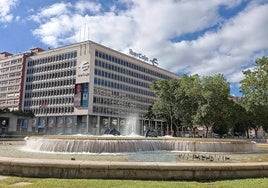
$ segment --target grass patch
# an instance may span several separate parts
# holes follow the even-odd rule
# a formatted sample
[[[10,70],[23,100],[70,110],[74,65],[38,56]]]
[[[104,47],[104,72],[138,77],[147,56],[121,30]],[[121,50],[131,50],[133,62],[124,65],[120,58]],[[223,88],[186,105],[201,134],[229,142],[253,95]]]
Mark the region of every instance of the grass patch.
[[[214,181],[208,182],[186,181],[152,181],[130,180],[113,180],[91,179],[66,179],[44,178],[31,178],[13,177],[10,177],[0,180],[0,188],[12,187],[41,188],[47,187],[60,188],[86,187],[103,188],[142,188],[146,187],[151,188],[151,187],[156,188],[163,188],[161,187],[170,188],[178,188],[176,187],[185,188],[209,188],[213,187],[222,188],[239,188],[237,187],[250,188],[255,187],[262,188],[266,188],[268,184],[268,178],[247,179],[235,180]],[[24,184],[20,184],[21,181]]]

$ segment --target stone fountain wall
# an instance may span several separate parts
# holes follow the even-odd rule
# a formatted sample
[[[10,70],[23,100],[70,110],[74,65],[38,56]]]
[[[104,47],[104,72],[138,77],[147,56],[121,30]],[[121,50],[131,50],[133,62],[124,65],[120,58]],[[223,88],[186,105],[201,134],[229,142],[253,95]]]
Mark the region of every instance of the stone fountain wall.
[[[103,162],[94,161],[58,160],[35,159],[21,158],[8,158],[0,157],[0,175],[7,175],[27,177],[52,178],[72,178],[115,179],[128,179],[151,180],[208,180],[227,179],[250,178],[255,178],[268,177],[268,162],[258,163],[193,163],[195,164],[187,163],[169,163],[147,162],[142,163],[138,162],[109,162],[111,161]]]

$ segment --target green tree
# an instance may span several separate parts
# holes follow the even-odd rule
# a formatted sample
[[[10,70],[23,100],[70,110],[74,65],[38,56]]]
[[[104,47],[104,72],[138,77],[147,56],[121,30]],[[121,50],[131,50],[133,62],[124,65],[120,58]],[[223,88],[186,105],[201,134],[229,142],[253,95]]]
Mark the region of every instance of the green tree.
[[[176,118],[175,109],[177,105],[176,102],[175,91],[178,86],[178,81],[174,79],[170,79],[172,80],[158,80],[154,82],[150,85],[150,87],[156,95],[157,99],[153,105],[152,110],[156,117],[162,118],[166,120],[167,122],[171,127],[167,127],[169,131],[172,127],[173,130],[177,127],[179,122],[181,122],[177,119]]]
[[[36,116],[34,114],[30,109],[29,111],[21,110],[22,109],[17,110],[13,110],[11,111],[10,109],[6,108],[2,109],[0,109],[0,114],[8,113],[12,113],[14,115],[19,116],[28,117],[32,118]]]
[[[222,74],[216,74],[218,75],[211,76],[207,76],[203,78],[201,83],[202,87],[201,91],[202,99],[200,100],[196,115],[195,114],[194,121],[195,123],[200,125],[204,125],[206,128],[206,138],[210,128],[214,128],[216,130],[220,128],[215,127],[221,125],[225,125],[229,124],[227,123],[230,119],[230,101],[229,97],[230,89],[229,83],[227,82]]]
[[[249,128],[250,128],[252,123],[251,120],[251,114],[247,112],[245,108],[242,106],[240,102],[238,103],[234,103],[233,106],[232,110],[233,110],[232,116],[233,120],[233,125],[232,129],[234,137],[235,136],[245,136],[245,132],[248,137],[249,139]]]
[[[2,108],[4,109],[0,109],[0,114],[9,113],[10,113],[10,112],[9,108]]]
[[[151,120],[157,118],[154,113],[152,109],[153,107],[153,105],[152,105],[150,106],[149,106],[148,110],[144,117],[147,119]]]
[[[193,133],[197,127],[194,123],[194,118],[197,112],[198,107],[200,99],[201,99],[201,95],[200,90],[201,92],[201,86],[200,79],[198,75],[189,76],[187,75],[183,75],[178,81],[178,86],[175,92],[176,100],[176,105],[177,103],[175,110],[176,110],[176,114],[175,114],[177,119],[180,119],[181,123],[181,129],[185,128],[186,129],[190,129]]]
[[[240,88],[242,92],[244,95],[242,104],[246,110],[248,112],[252,114],[252,119],[253,123],[252,124],[252,128],[254,128],[257,136],[257,131],[261,126],[267,133],[268,129],[268,75],[268,57],[263,57],[261,58],[256,60],[255,63],[256,65],[254,69],[244,71],[243,73],[245,77],[244,78],[241,82],[241,86]]]
[[[213,132],[218,134],[221,138],[222,137],[225,135],[229,134],[230,130],[231,129],[233,128],[235,120],[234,115],[236,112],[235,113],[234,103],[231,99],[226,97],[224,101],[223,99],[220,105],[221,105],[221,111],[219,117],[218,115],[218,119],[215,119],[215,122],[213,126],[212,127]]]
[[[33,118],[36,116],[34,114],[31,110],[27,111],[19,109],[20,110],[17,110],[11,111],[11,113],[17,116],[20,116]]]

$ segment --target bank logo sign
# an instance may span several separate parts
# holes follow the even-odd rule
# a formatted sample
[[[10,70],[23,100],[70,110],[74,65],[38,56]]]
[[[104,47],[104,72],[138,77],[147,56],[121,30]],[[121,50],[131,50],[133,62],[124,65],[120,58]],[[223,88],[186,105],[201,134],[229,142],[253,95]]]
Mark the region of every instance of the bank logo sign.
[[[89,72],[90,64],[88,61],[83,61],[79,64],[81,65],[77,68],[80,70],[78,76],[79,77],[89,76]]]
[[[89,70],[89,62],[85,61],[83,61],[80,66],[80,68],[82,71],[86,71]]]
[[[158,66],[158,63],[157,60],[158,62],[157,58],[150,59],[145,55],[141,53],[135,52],[131,49],[129,49],[129,54],[132,56],[147,62],[151,62],[153,64],[151,65]]]

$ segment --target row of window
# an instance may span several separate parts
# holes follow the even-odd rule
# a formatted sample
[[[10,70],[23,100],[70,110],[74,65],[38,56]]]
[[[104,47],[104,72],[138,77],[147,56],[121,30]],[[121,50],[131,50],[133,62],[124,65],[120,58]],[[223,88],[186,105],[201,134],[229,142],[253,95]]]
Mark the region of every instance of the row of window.
[[[14,72],[16,73],[2,74],[0,76],[1,81],[2,80],[10,78],[19,77],[21,76],[21,72]]]
[[[73,95],[74,93],[74,88],[66,88],[62,89],[62,88],[60,89],[43,90],[37,90],[30,92],[26,92],[25,95],[25,99],[39,97],[49,97],[65,95]]]
[[[155,99],[146,97],[140,95],[136,95],[131,93],[120,92],[115,90],[111,90],[104,88],[98,87],[94,87],[94,95],[102,96],[106,96],[114,99],[125,100],[129,100],[143,103],[147,103],[151,104],[154,103]]]
[[[6,105],[10,105],[15,104],[16,106],[19,102],[19,100],[17,99],[11,99],[9,100],[0,100],[0,104],[1,106]]]
[[[74,107],[72,106],[61,106],[59,107],[55,107],[39,108],[34,108],[30,109],[34,112],[33,113],[37,115],[42,114],[65,114],[74,112]]]
[[[0,94],[0,98],[12,98],[20,96],[19,95],[18,91],[17,93],[12,93],[4,94]]]
[[[162,79],[170,79],[170,77],[166,75],[160,73],[135,64],[121,59],[105,53],[96,50],[95,52],[95,56],[118,64],[122,66],[128,67],[132,69],[139,70],[137,71],[142,72],[146,74],[151,74],[149,75],[155,76]]]
[[[53,55],[53,56],[46,57],[38,59],[32,60],[30,57],[27,64],[28,67],[30,67],[38,65],[46,64],[51,62],[55,62],[69,59],[76,58],[77,56],[77,51],[73,51],[71,52],[65,53]]]
[[[154,94],[153,92],[138,88],[130,86],[126,84],[122,84],[120,83],[114,82],[107,80],[96,77],[94,79],[94,84],[97,85],[111,88],[120,90],[129,92],[136,93],[142,95],[150,96],[154,96]]]
[[[147,88],[149,88],[149,84],[144,82],[139,81],[131,78],[127,77],[112,73],[97,69],[96,67],[95,69],[95,75],[97,75],[101,77],[108,78],[110,79],[119,81],[127,83],[133,85],[142,87]]]
[[[51,89],[55,90],[55,87],[62,86],[69,86],[74,87],[75,81],[75,79],[67,79],[63,80],[64,79],[60,80],[57,80],[49,82],[43,82],[28,84],[26,86],[26,90],[41,89],[47,88],[51,88]]]
[[[20,64],[22,62],[22,58],[18,58],[20,59],[16,59],[7,61],[0,63],[0,67],[8,66],[13,65]]]
[[[139,72],[132,71],[127,68],[122,67],[110,64],[110,63],[102,61],[96,59],[95,62],[95,66],[101,67],[110,71],[114,71],[118,74],[119,73],[124,74],[128,76],[135,77],[133,78],[138,78],[149,82],[153,82],[155,79],[156,81],[156,79],[150,76],[146,76],[148,75],[137,73]]]
[[[110,98],[96,97],[93,98],[93,103],[96,104],[104,105],[109,106],[124,108],[126,109],[129,108],[144,110],[148,110],[149,106],[150,105],[146,105],[134,102],[135,101],[128,101],[130,100],[126,101],[118,100]]]
[[[27,100],[27,98],[24,103],[25,106],[31,106],[35,107],[33,106],[42,107],[47,107],[48,103],[49,105],[50,106],[70,104],[68,105],[73,104],[74,98],[73,100],[73,96],[71,96],[69,97],[51,98],[51,97],[48,99],[39,100],[39,99],[33,100],[35,99],[31,100]]]
[[[7,84],[12,85],[13,84],[20,83],[21,80],[19,79],[11,79],[13,80],[4,81],[0,81],[0,86],[7,85]]]
[[[65,69],[69,68],[68,69],[72,67],[76,67],[77,62],[75,61],[77,60],[73,60],[73,61],[60,62],[60,63],[53,64],[42,66],[40,66],[32,68],[28,68],[27,71],[27,75],[31,74],[47,72],[48,71],[52,71]]]
[[[28,76],[26,79],[26,83],[30,82],[32,85],[32,82],[39,81],[43,81],[51,79],[55,80],[57,78],[62,78],[66,79],[66,77],[75,76],[76,74],[76,70],[67,70],[69,71],[65,71],[50,73],[40,75]]]
[[[16,65],[18,66],[13,66],[6,68],[0,69],[0,73],[11,72],[12,71],[21,70],[22,66],[23,65]]]
[[[4,87],[0,87],[0,92],[11,91],[18,91],[20,89],[20,85],[16,85],[14,86]]]
[[[110,107],[96,106],[94,104],[93,109],[93,113],[97,114],[110,115],[123,116],[127,116],[134,113],[135,114],[139,114],[140,116],[144,116],[146,112],[143,112],[138,109],[132,109],[130,108],[126,109],[114,108]]]

